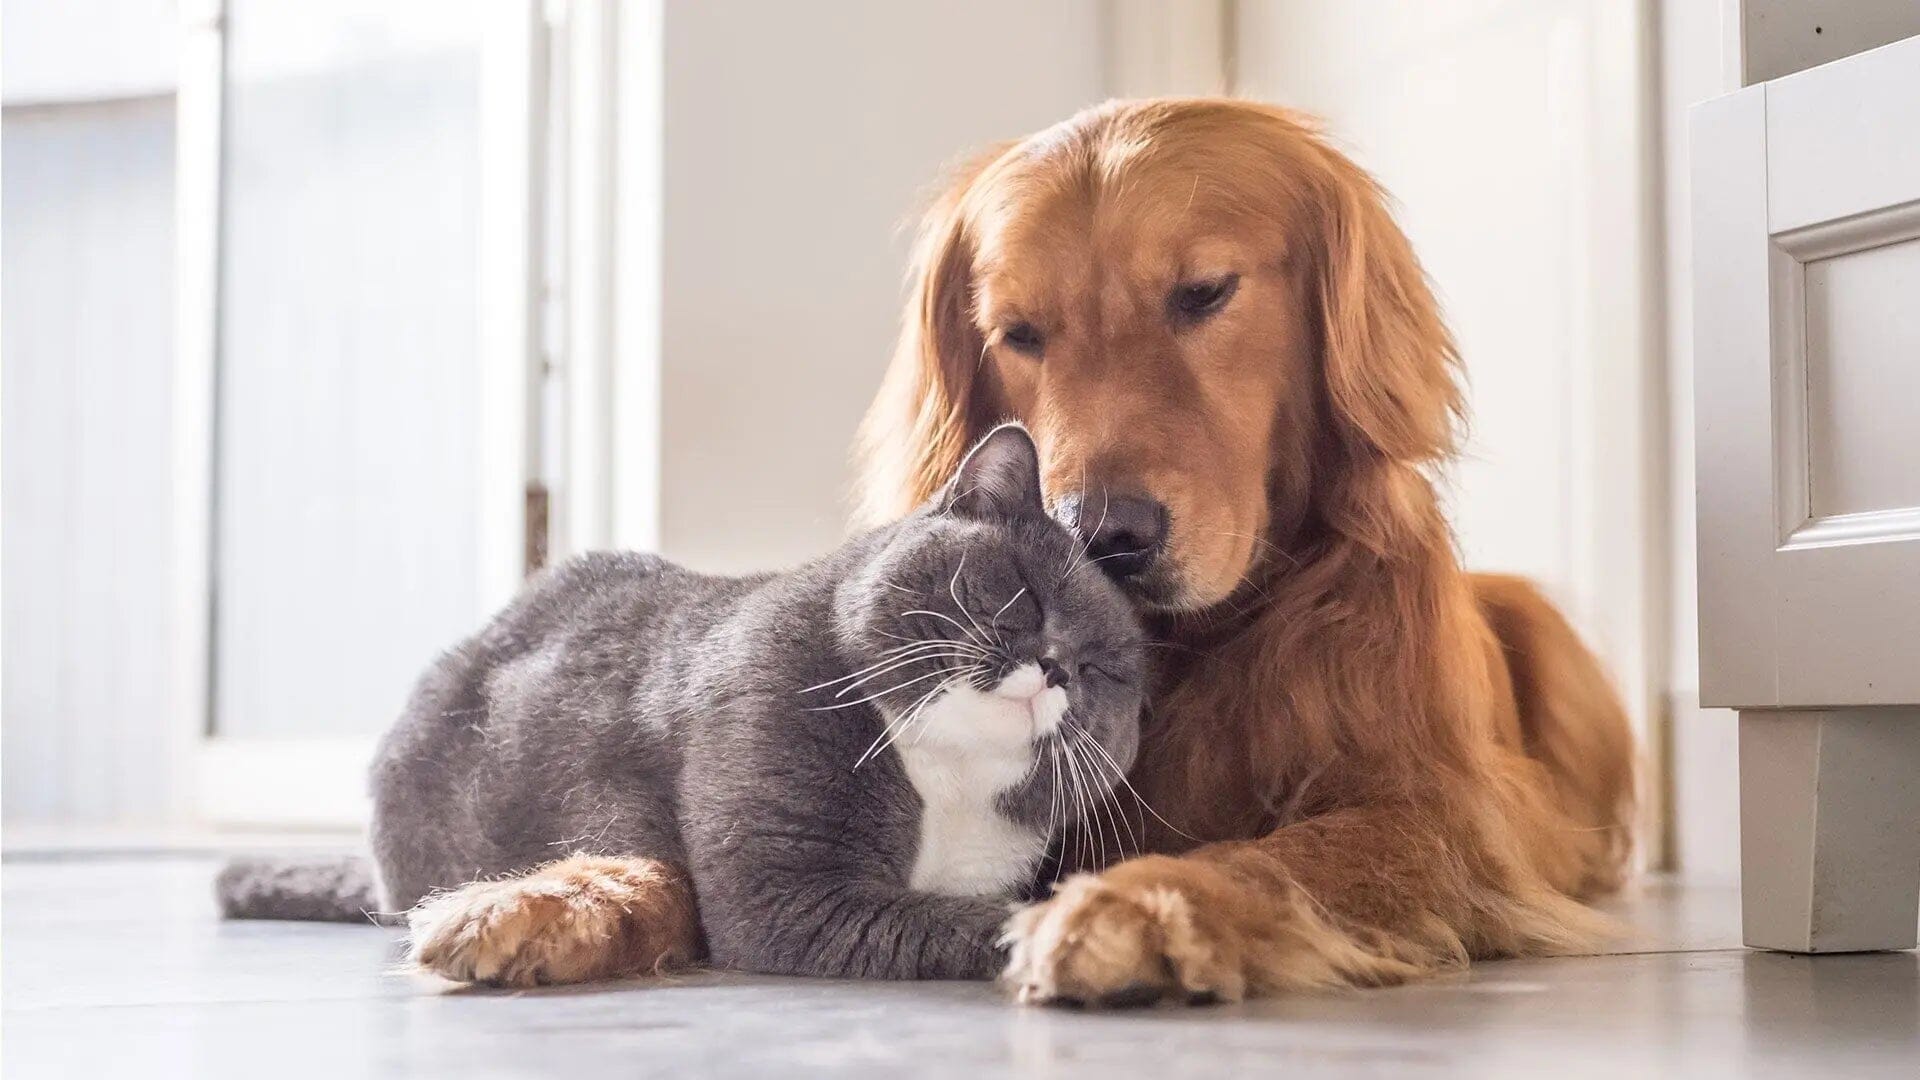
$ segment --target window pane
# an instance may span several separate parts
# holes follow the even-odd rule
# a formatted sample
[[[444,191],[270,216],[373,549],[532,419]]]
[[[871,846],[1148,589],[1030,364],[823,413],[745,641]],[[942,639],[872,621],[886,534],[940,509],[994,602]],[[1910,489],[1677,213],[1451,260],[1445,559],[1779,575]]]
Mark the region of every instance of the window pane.
[[[6,109],[4,123],[4,195],[0,208],[4,247],[0,350],[4,355],[4,503],[0,506],[4,559],[4,812],[8,827],[24,821],[150,820],[166,810],[167,697],[172,662],[169,526],[173,293],[174,101],[169,97]]]
[[[216,490],[214,726],[223,735],[305,737],[377,732],[393,719],[420,667],[477,620],[475,549],[478,451],[476,325],[478,34],[468,6],[455,2],[229,0]]]

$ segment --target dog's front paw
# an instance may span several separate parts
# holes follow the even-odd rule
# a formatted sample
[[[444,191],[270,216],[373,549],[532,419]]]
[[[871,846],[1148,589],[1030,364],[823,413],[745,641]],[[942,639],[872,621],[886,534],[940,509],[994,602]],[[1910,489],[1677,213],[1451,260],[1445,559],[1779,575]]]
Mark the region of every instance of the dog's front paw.
[[[575,856],[514,879],[475,883],[428,898],[408,913],[410,956],[421,969],[454,981],[518,987],[590,981],[678,965],[694,959],[699,947],[691,895],[682,876],[651,860],[623,860]]]
[[[1005,977],[1022,1003],[1143,1004],[1169,999],[1193,1003],[1240,1000],[1247,992],[1239,942],[1228,927],[1212,918],[1181,885],[1191,868],[1175,860],[1151,858],[1131,862],[1100,876],[1080,875],[1066,881],[1049,900],[1017,912],[1007,925],[1005,940],[1011,953]]]

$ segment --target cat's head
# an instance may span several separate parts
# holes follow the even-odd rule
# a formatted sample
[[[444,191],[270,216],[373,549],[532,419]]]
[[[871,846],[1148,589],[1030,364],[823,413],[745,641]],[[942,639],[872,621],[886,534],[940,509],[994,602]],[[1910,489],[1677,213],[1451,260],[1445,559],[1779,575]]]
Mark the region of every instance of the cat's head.
[[[1024,428],[1010,423],[993,430],[974,447],[946,487],[915,514],[888,530],[889,539],[842,588],[839,631],[844,650],[863,681],[849,697],[872,697],[903,740],[973,746],[997,742],[1027,746],[1042,764],[1064,751],[1087,776],[1085,784],[1113,785],[1135,757],[1148,671],[1141,628],[1123,593],[1092,563],[1083,543],[1048,515],[1043,501],[1035,444]]]

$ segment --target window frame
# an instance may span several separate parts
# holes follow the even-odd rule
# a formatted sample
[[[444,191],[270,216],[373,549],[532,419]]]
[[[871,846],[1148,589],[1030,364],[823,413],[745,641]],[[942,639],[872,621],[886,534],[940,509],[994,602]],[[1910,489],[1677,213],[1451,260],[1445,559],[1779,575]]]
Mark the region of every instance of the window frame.
[[[174,818],[208,825],[280,828],[342,828],[363,826],[371,809],[364,778],[377,740],[371,737],[253,738],[222,736],[213,727],[215,435],[219,346],[227,16],[225,0],[182,0],[179,10],[176,177],[176,360],[173,401],[173,627],[178,653],[169,707]],[[532,494],[542,482],[543,383],[548,373],[544,219],[548,199],[549,22],[540,0],[516,0],[477,8],[483,25],[480,101],[480,306],[482,491],[474,527],[479,543],[479,596],[484,609],[496,608],[514,595],[528,571]]]

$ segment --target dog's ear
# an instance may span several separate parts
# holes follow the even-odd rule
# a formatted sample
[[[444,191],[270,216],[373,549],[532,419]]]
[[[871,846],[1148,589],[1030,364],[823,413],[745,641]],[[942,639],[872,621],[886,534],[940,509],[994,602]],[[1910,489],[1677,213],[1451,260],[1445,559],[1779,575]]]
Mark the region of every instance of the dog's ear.
[[[1046,518],[1037,448],[1026,428],[1018,423],[1005,423],[989,432],[966,456],[938,502],[944,512],[973,517],[1016,518],[1026,516]]]
[[[1319,279],[1326,388],[1336,423],[1347,448],[1408,462],[1430,461],[1452,453],[1464,410],[1456,345],[1442,320],[1434,294],[1408,240],[1391,215],[1383,192],[1370,176],[1335,151],[1325,147],[1327,169],[1322,226],[1325,248]]]
[[[912,258],[909,292],[895,354],[861,426],[858,455],[858,515],[866,525],[892,520],[925,502],[952,476],[976,434],[992,420],[991,410],[975,385],[985,344],[973,321],[972,245],[964,217],[964,198],[983,173],[1014,144],[996,146],[957,169],[947,187],[923,216]]]

